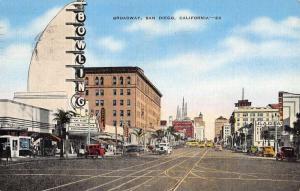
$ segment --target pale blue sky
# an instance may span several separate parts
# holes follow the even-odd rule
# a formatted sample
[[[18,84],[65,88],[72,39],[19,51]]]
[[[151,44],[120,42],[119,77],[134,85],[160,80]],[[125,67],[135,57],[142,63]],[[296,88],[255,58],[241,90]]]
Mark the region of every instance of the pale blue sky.
[[[183,95],[188,102],[188,113],[191,118],[201,111],[204,115],[209,128],[213,129],[213,120],[220,115],[228,117],[234,108],[234,102],[241,97],[241,88],[245,87],[246,97],[258,106],[264,106],[277,101],[278,91],[282,90],[300,93],[299,78],[300,66],[299,62],[300,54],[300,19],[299,15],[300,3],[295,0],[266,0],[262,1],[254,0],[186,0],[168,0],[164,1],[154,0],[139,1],[135,0],[119,1],[89,0],[86,11],[87,17],[87,66],[139,66],[163,94],[162,105],[162,118],[166,120],[169,115],[175,115],[177,104],[181,103]],[[35,37],[60,8],[70,1],[60,0],[43,0],[39,1],[27,0],[20,1],[14,0],[0,0],[0,19],[1,33],[6,33],[1,38],[1,52],[0,98],[12,98],[14,91],[26,91],[26,84],[27,72]],[[113,16],[173,16],[171,15],[221,16],[221,20],[175,21],[158,20],[137,22],[133,21],[114,21]],[[208,130],[209,135],[213,132]]]

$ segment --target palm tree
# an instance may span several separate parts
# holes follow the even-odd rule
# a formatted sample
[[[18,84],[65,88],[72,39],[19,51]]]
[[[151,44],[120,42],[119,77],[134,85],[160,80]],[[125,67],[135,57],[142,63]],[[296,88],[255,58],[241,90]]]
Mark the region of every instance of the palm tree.
[[[297,120],[293,123],[294,125],[294,127],[292,133],[293,133],[295,137],[294,141],[295,139],[296,147],[296,151],[297,159],[299,159],[299,155],[300,143],[300,113],[297,113],[296,116]]]
[[[135,130],[131,133],[136,136],[138,140],[138,144],[140,144],[140,139],[144,134],[143,130],[141,129],[133,129]]]
[[[70,123],[70,119],[77,114],[74,113],[76,112],[70,111],[65,111],[61,109],[58,109],[56,113],[52,114],[54,115],[54,119],[57,123],[59,130],[59,135],[61,139],[60,144],[60,157],[63,158],[63,138],[62,131],[64,127],[65,129],[65,124],[66,124]]]
[[[165,136],[165,132],[163,130],[159,129],[160,130],[157,130],[153,133],[151,135],[152,138],[160,140]]]

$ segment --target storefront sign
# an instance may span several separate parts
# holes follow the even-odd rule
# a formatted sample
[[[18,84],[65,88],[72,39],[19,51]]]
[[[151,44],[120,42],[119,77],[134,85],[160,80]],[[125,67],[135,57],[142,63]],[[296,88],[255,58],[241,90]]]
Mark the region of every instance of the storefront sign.
[[[74,67],[75,71],[75,79],[71,81],[75,82],[75,93],[72,97],[71,100],[71,104],[74,109],[83,107],[86,103],[86,101],[83,96],[83,92],[85,92],[85,86],[84,79],[85,75],[84,70],[84,65],[86,62],[86,58],[84,54],[84,51],[86,47],[86,44],[84,40],[84,37],[86,33],[86,29],[84,25],[85,19],[86,21],[86,16],[84,11],[84,7],[86,4],[85,0],[78,0],[72,4],[76,7],[75,8],[68,11],[73,11],[75,14],[75,23],[72,23],[75,28],[75,32],[76,36],[70,38],[76,41],[75,44],[75,50],[69,51],[67,51],[75,54],[75,63]]]

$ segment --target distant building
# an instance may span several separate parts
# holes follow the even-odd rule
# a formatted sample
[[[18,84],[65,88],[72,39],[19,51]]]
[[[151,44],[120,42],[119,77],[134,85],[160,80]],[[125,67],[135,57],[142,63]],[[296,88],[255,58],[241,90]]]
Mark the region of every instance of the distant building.
[[[228,123],[228,119],[222,116],[218,117],[215,121],[215,136],[218,140],[219,137],[221,137],[221,132],[222,128],[225,123]]]
[[[296,114],[299,113],[300,113],[300,94],[298,94],[286,92],[281,91],[280,93],[279,91],[279,109],[280,119],[283,123],[283,125],[287,125],[293,128],[293,124],[296,120]]]
[[[167,125],[167,120],[161,120],[160,123],[160,129],[163,130],[167,130],[168,126]]]
[[[225,123],[222,128],[222,137],[224,145],[225,146],[229,145],[230,144],[229,139],[229,138],[231,135],[231,127],[230,123]]]
[[[194,138],[197,140],[204,141],[205,137],[205,123],[203,119],[203,115],[204,114],[200,113],[199,116],[194,118]]]
[[[246,107],[238,108],[234,110],[233,114],[235,121],[234,126],[234,130],[235,132],[246,125],[250,124],[250,123],[254,124],[255,121],[273,121],[279,118],[279,113],[278,109],[273,109],[272,107],[268,106],[266,107]]]
[[[190,139],[194,138],[194,130],[193,121],[191,120],[180,121],[174,120],[172,124],[175,130],[176,131],[180,133],[183,133],[185,136],[185,138]]]

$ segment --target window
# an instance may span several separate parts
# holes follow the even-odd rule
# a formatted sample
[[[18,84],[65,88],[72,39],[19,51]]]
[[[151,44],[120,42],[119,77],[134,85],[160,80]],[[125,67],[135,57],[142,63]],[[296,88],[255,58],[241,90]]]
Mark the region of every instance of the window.
[[[99,106],[99,102],[100,104],[99,100],[96,100],[96,106]]]
[[[117,115],[117,111],[115,110],[113,110],[113,116],[116,116]]]
[[[120,80],[120,84],[123,85],[124,84],[123,77],[119,77],[121,78],[118,80]]]
[[[99,96],[99,89],[97,89],[95,93],[96,96]]]
[[[248,118],[243,118],[243,121],[248,121]]]
[[[113,126],[117,126],[117,121],[115,120],[113,120]]]
[[[130,85],[131,83],[131,77],[129,75],[127,78],[127,84]]]
[[[120,95],[123,95],[124,94],[123,89],[120,89]]]
[[[95,115],[98,116],[99,112],[99,110],[96,110]]]
[[[115,76],[113,76],[113,85],[116,85],[116,82],[117,80]]]
[[[131,125],[131,121],[129,119],[127,122],[127,126],[130,127]]]
[[[89,85],[89,78],[87,76],[85,79],[85,85]]]
[[[103,96],[104,96],[104,90],[102,88],[100,91],[100,95]]]
[[[130,106],[131,104],[130,99],[128,99],[127,102],[127,106]]]
[[[124,116],[124,111],[122,110],[120,110],[120,116]]]
[[[120,125],[122,128],[123,124],[123,120],[120,120]]]
[[[263,115],[263,113],[258,113],[258,116],[262,117]]]
[[[95,79],[95,85],[99,85],[99,78],[97,76]]]
[[[104,106],[104,100],[100,100],[100,105],[103,106]]]
[[[131,95],[131,90],[129,89],[127,89],[127,95]]]
[[[86,90],[85,93],[85,95],[89,95],[89,90]]]
[[[100,85],[103,85],[104,83],[104,78],[102,77],[100,77]]]
[[[243,117],[247,117],[248,115],[248,113],[243,113]]]
[[[130,116],[131,115],[131,111],[129,110],[127,110],[127,116]]]
[[[117,90],[115,89],[113,89],[113,95],[117,95]]]
[[[113,106],[116,106],[116,102],[118,101],[114,100],[113,101]]]
[[[120,100],[120,105],[123,106],[124,104],[124,100]]]

